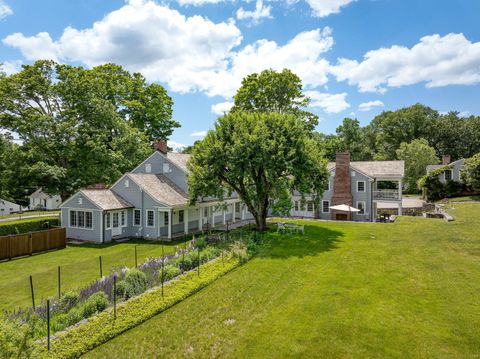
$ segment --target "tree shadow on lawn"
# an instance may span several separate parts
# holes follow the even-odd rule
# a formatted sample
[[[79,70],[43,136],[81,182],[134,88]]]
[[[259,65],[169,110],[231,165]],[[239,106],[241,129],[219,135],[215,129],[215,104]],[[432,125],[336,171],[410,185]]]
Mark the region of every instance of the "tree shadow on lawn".
[[[279,233],[271,228],[266,236],[264,245],[260,248],[257,254],[258,257],[264,257],[284,259],[291,257],[297,257],[301,258],[307,256],[314,256],[319,253],[333,250],[338,248],[338,243],[342,242],[341,238],[345,235],[343,232],[323,227],[309,225],[305,225],[305,234],[289,234]]]

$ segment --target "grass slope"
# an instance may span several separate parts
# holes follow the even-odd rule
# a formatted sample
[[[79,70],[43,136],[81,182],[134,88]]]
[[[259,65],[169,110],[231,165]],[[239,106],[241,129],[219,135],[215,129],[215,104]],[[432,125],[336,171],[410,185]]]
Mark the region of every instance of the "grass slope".
[[[430,219],[402,217],[394,224],[344,223],[305,221],[307,236],[283,236],[272,234],[271,242],[263,248],[257,257],[187,300],[88,353],[85,358],[185,357],[256,357],[390,358],[473,357],[480,353],[480,303],[477,298],[480,288],[480,204],[456,204],[452,212],[457,220],[451,223]]]
[[[62,291],[78,288],[98,278],[99,274],[99,256],[102,256],[103,273],[107,274],[113,267],[126,266],[131,267],[135,265],[134,247],[137,246],[138,264],[142,263],[146,258],[162,256],[162,243],[143,240],[131,240],[123,243],[68,245],[66,249],[37,254],[30,257],[26,257],[0,262],[0,309],[12,309],[16,307],[31,305],[31,299],[29,281],[29,275],[33,276],[36,301],[37,305],[42,297],[57,295],[57,267],[61,266]],[[165,243],[165,253],[174,252],[178,242]]]

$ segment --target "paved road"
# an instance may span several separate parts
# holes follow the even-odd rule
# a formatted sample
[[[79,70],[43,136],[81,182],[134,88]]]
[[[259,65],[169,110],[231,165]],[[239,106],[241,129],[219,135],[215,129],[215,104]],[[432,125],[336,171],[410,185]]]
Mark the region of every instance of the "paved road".
[[[57,216],[60,214],[58,213],[49,213],[51,214],[32,215],[23,215],[14,217],[0,218],[0,222],[17,221],[15,220],[26,219],[31,219],[35,218],[48,217]]]

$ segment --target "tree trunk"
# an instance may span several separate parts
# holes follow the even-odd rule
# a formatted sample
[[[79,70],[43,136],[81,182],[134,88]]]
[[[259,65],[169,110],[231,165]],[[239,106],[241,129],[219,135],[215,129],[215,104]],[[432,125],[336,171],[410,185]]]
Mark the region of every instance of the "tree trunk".
[[[255,215],[256,229],[257,231],[262,232],[266,230],[267,229],[266,220],[266,216],[263,212],[263,211],[256,216]]]

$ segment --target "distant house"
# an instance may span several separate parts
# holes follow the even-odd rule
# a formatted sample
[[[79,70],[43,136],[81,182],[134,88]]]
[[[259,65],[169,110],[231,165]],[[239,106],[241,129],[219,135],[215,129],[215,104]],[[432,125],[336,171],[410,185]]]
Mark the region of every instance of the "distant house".
[[[28,208],[31,210],[53,210],[58,209],[61,203],[61,199],[60,195],[52,195],[43,191],[42,188],[39,188],[29,196],[30,203]]]
[[[2,199],[0,199],[0,216],[3,215],[7,215],[12,213],[19,212],[24,209],[19,205],[15,203]]]
[[[162,238],[169,239],[198,231],[204,229],[224,225],[227,221],[234,222],[253,217],[247,212],[245,206],[235,194],[221,202],[212,198],[204,198],[194,206],[188,206],[187,163],[191,155],[168,152],[166,141],[157,141],[154,145],[155,151],[131,172],[126,173],[108,189],[83,189],[61,204],[61,222],[68,232],[66,237],[96,242],[108,242],[114,239],[126,237]]]
[[[438,174],[438,178],[441,183],[445,184],[449,181],[459,182],[463,182],[461,176],[461,172],[463,168],[464,164],[464,159],[460,159],[453,162],[451,162],[451,156],[445,154],[442,159],[442,165],[427,165],[426,170],[427,174],[438,169],[443,168],[445,169]]]
[[[336,162],[327,163],[330,176],[327,187],[320,202],[320,208],[316,209],[311,197],[306,196],[306,203],[302,206],[301,199],[299,193],[294,193],[291,214],[293,216],[338,220],[371,221],[377,221],[377,203],[395,203],[398,209],[398,214],[402,215],[402,183],[404,175],[404,161],[350,161],[350,152],[339,152],[336,156]],[[361,211],[349,213],[331,210],[330,207],[343,204],[348,205]]]

